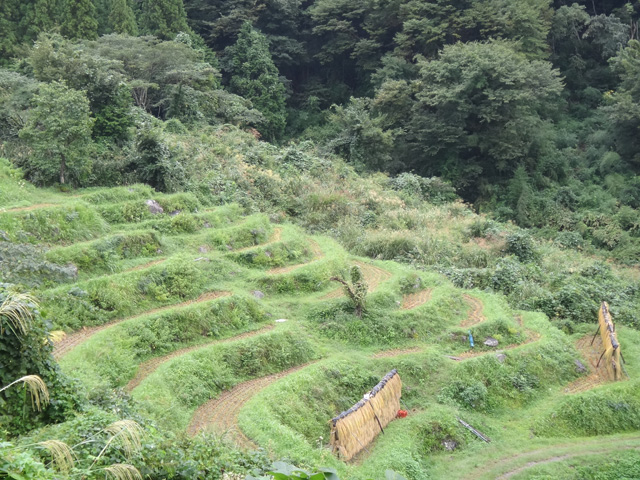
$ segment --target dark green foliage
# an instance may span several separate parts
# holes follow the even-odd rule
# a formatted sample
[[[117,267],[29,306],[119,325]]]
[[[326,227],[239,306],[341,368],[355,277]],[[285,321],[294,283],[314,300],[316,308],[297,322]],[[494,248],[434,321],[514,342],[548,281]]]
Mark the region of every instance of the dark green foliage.
[[[143,0],[140,4],[140,22],[143,33],[155,36],[162,39],[172,39],[180,32],[188,32],[189,28],[187,24],[186,14],[184,9],[183,0]]]
[[[48,338],[49,330],[48,325],[41,317],[36,304],[26,303],[25,305],[30,313],[30,318],[25,317],[26,328],[23,332],[7,327],[7,318],[0,316],[0,376],[0,385],[4,387],[26,375],[39,375],[47,386],[50,396],[50,403],[39,412],[34,408],[25,387],[19,384],[0,393],[0,429],[15,436],[46,423],[59,422],[68,417],[79,405],[74,388],[70,382],[61,372],[52,355],[52,346]],[[3,284],[0,288],[0,304],[9,298],[13,298],[13,292]]]
[[[65,0],[65,7],[60,22],[61,32],[65,37],[73,39],[79,38],[92,39],[97,38],[98,22],[96,18],[96,10],[92,0]]]
[[[138,31],[135,15],[129,0],[111,0],[111,8],[108,16],[110,29],[115,33],[133,35],[133,36],[137,35]]]
[[[175,159],[175,155],[164,141],[161,129],[149,126],[146,126],[138,131],[135,143],[136,155],[134,163],[138,178],[160,191],[175,191],[179,189],[186,180],[184,169],[181,163]]]
[[[41,35],[30,55],[29,62],[37,79],[45,82],[58,81],[78,90],[85,90],[95,119],[92,129],[93,136],[107,138],[112,141],[121,142],[129,136],[129,129],[133,124],[130,110],[132,105],[131,93],[124,82],[124,77],[120,71],[120,65],[112,60],[99,55],[89,54],[83,44],[69,42],[57,35]]]
[[[527,60],[525,56],[515,52],[507,42],[493,42],[485,44],[477,43],[461,44],[445,47],[439,60],[421,63],[420,78],[422,88],[417,94],[410,128],[418,141],[412,146],[415,157],[412,164],[422,172],[431,173],[447,171],[460,187],[467,188],[476,183],[479,176],[490,177],[513,169],[513,165],[531,155],[535,134],[544,124],[544,112],[557,103],[562,86],[558,74],[546,63]]]
[[[72,281],[76,278],[77,272],[74,267],[66,262],[54,262],[48,261],[42,248],[29,244],[19,244],[0,241],[0,275],[4,282],[26,285],[30,287],[43,285],[52,286],[56,284]]]
[[[246,21],[239,33],[237,42],[226,51],[229,58],[229,72],[231,76],[230,87],[232,91],[252,101],[254,107],[260,111],[265,117],[265,122],[261,129],[261,133],[269,140],[276,140],[283,134],[286,120],[285,105],[285,88],[278,76],[278,70],[273,63],[266,38],[259,32],[252,27],[250,23]]]

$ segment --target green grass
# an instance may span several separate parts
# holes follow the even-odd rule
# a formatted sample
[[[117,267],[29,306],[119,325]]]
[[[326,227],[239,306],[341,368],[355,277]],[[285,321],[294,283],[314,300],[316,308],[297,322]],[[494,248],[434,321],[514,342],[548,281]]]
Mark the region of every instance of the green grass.
[[[249,205],[232,203],[209,208],[211,198],[198,194],[160,194],[143,185],[77,191],[74,195],[22,185],[13,170],[0,161],[0,197],[9,208],[47,202],[55,205],[24,211],[0,211],[0,228],[12,249],[0,245],[0,255],[19,256],[25,267],[18,275],[35,288],[43,313],[57,329],[71,331],[121,320],[70,351],[59,362],[64,372],[78,380],[94,402],[107,405],[115,390],[130,382],[141,363],[189,347],[197,347],[162,364],[132,392],[131,412],[153,421],[159,430],[183,433],[197,408],[237,384],[321,359],[257,392],[240,411],[240,429],[274,459],[286,459],[308,467],[332,466],[347,480],[379,479],[389,467],[409,479],[460,478],[476,470],[478,478],[489,478],[557,453],[578,454],[581,447],[599,449],[609,441],[626,447],[640,427],[640,332],[620,325],[618,333],[632,380],[566,396],[562,389],[577,377],[575,340],[595,329],[595,317],[587,324],[551,322],[544,314],[515,310],[513,305],[535,299],[544,311],[558,307],[558,298],[588,313],[590,308],[579,289],[564,289],[549,297],[539,289],[544,270],[561,261],[570,263],[585,284],[601,284],[604,294],[618,287],[600,266],[587,264],[582,256],[542,245],[539,263],[521,263],[511,257],[500,258],[501,241],[489,246],[465,245],[475,216],[458,203],[429,209],[400,208],[396,201],[371,207],[380,228],[365,230],[362,215],[334,232],[343,244],[324,236],[310,237],[301,227],[282,221],[284,215],[269,217]],[[329,418],[350,407],[394,367],[399,371],[404,384],[402,402],[411,411],[408,418],[392,422],[359,460],[345,465],[327,449]],[[358,319],[348,298],[324,298],[340,286],[329,277],[346,275],[353,262],[365,262],[390,273],[367,297],[364,316]],[[305,226],[320,232],[336,212],[362,214],[349,195],[365,195],[389,179],[375,176],[365,182],[357,193],[303,194],[313,208]],[[544,478],[571,473],[580,458],[539,465],[515,478]],[[615,462],[602,459],[582,464],[585,477],[617,473]],[[464,294],[481,301],[486,322],[462,328],[470,310]],[[410,310],[401,309],[403,295],[430,289],[430,300]],[[459,425],[456,416],[464,419],[493,439],[484,444]],[[228,297],[183,306],[209,291],[232,292]],[[447,277],[425,265],[435,264],[442,255],[453,262]],[[476,340],[475,357],[457,361],[448,357],[467,354],[469,329]],[[416,347],[404,356],[373,359],[375,352]],[[243,340],[229,340],[237,335],[275,324],[274,329]],[[488,288],[503,283],[520,285],[505,296]],[[150,198],[160,202],[165,213],[152,216],[146,204]],[[619,452],[617,458],[630,472],[635,467],[630,454]],[[498,348],[483,345],[488,336],[499,340]],[[457,442],[455,451],[444,451],[444,440]],[[272,274],[271,268],[298,266],[284,273]],[[77,266],[77,278],[59,269]],[[627,304],[620,317],[633,318]],[[354,254],[374,255],[374,261]],[[317,256],[314,240],[323,254]]]
[[[182,348],[210,343],[249,331],[258,329],[266,324],[267,318],[266,313],[256,300],[249,297],[234,296],[205,302],[126,320],[106,330],[100,331],[63,357],[60,364],[67,373],[81,380],[82,384],[89,389],[100,387],[114,388],[124,386],[135,374],[139,364],[151,358],[164,356]]]
[[[224,389],[229,389],[240,382],[278,372],[294,366],[303,364],[315,358],[317,354],[312,344],[295,325],[283,325],[276,331],[236,342],[207,346],[172,360],[162,365],[137,388],[133,392],[133,398],[140,402],[143,410],[162,427],[172,430],[182,430],[187,427],[196,408],[217,395]]]

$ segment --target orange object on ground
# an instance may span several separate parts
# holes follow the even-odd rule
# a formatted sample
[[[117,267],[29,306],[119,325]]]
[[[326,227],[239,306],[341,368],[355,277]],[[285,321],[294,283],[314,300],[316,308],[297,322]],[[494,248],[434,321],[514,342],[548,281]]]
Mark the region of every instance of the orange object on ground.
[[[399,418],[403,418],[407,417],[408,413],[408,411],[404,410],[398,410],[397,417]]]

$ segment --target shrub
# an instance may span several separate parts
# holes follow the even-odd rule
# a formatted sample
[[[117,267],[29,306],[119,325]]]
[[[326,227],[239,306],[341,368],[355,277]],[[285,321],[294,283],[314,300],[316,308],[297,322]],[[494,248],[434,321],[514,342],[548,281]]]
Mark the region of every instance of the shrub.
[[[527,232],[519,231],[518,232],[508,235],[506,239],[506,253],[515,255],[521,262],[529,262],[536,259],[537,255],[531,235]]]

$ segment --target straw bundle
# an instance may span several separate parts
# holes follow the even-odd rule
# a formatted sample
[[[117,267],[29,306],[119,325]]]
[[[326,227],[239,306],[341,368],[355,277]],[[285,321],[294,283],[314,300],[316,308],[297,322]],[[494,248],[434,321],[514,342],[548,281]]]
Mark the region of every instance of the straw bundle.
[[[614,325],[609,312],[609,307],[606,302],[602,302],[598,317],[599,323],[599,329],[604,349],[603,355],[600,360],[605,362],[605,368],[609,377],[613,380],[622,380],[621,351],[620,344],[618,343]]]
[[[331,427],[330,443],[333,449],[343,460],[348,461],[372,442],[379,433],[395,418],[400,407],[400,402],[402,382],[395,368],[389,373],[361,400],[348,410],[342,413],[330,421]]]

